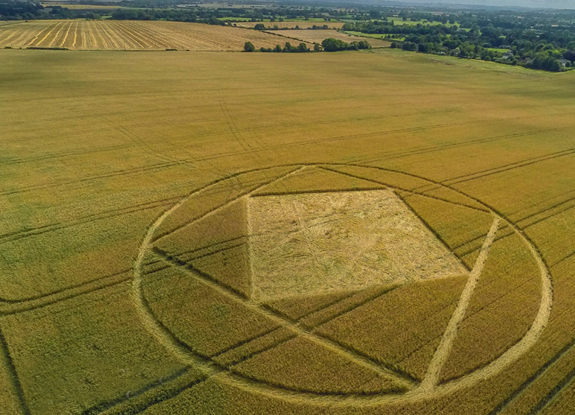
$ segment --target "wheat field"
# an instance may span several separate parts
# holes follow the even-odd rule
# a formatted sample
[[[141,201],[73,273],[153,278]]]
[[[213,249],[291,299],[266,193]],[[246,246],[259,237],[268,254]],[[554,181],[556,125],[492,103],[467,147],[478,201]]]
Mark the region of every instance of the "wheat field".
[[[271,47],[285,43],[282,37],[247,29],[191,23],[155,21],[71,20],[46,20],[42,21],[19,22],[15,24],[0,26],[0,48],[61,48],[73,50],[164,50],[168,49],[200,51],[238,51],[243,50],[244,43],[249,41],[258,47]]]
[[[385,49],[337,53],[288,54],[181,52],[135,53],[0,49],[0,144],[0,414],[388,414],[453,415],[568,414],[573,405],[575,297],[575,162],[573,73],[549,74],[514,67]],[[122,48],[137,41],[158,49],[179,44],[192,50],[192,33],[204,33],[210,48],[238,48],[244,37],[217,37],[240,29],[157,22],[87,22],[61,21],[0,26],[0,45],[55,47],[70,45],[70,33],[80,33],[82,48]],[[362,284],[350,283],[359,269],[368,277]],[[268,283],[270,295],[259,294]]]

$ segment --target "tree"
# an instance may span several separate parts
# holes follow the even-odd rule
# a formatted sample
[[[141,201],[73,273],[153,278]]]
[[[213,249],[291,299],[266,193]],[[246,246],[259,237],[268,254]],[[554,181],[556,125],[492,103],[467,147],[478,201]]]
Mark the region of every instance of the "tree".
[[[551,60],[552,61],[548,63],[547,70],[555,72],[559,72],[563,71],[563,67],[560,61],[559,60],[550,58]]]
[[[263,23],[259,23],[254,26],[255,31],[256,30],[265,30],[266,28],[264,24]]]
[[[255,47],[252,43],[248,41],[249,42],[245,42],[244,47],[244,51],[247,52],[253,52],[255,51]]]
[[[371,46],[368,41],[364,40],[362,40],[358,42],[358,48],[361,49],[371,49]]]
[[[322,46],[325,51],[330,52],[345,50],[347,50],[349,46],[350,45],[341,40],[332,38],[327,38],[329,39],[324,39],[322,42]]]
[[[309,50],[306,44],[304,43],[300,43],[297,48],[297,52],[309,52]]]
[[[402,49],[408,51],[415,51],[418,49],[418,45],[413,42],[407,41],[402,44]]]
[[[322,51],[321,45],[318,43],[314,43],[314,52],[318,52]]]

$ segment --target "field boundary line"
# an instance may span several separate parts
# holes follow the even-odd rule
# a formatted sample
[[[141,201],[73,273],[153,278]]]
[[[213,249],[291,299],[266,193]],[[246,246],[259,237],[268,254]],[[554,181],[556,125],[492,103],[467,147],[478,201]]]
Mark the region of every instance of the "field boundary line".
[[[421,383],[422,390],[429,391],[433,390],[439,383],[440,373],[449,356],[454,341],[457,335],[459,326],[465,316],[475,288],[487,260],[488,254],[500,224],[500,218],[495,218],[488,234],[483,244],[479,255],[471,272],[466,285],[462,293],[458,304],[450,320],[438,347],[430,363],[427,371]]]

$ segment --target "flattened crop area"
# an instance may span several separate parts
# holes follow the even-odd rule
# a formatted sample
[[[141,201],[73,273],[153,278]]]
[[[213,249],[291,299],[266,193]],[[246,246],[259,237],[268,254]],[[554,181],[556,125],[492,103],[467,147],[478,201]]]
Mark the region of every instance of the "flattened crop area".
[[[200,51],[241,51],[246,41],[250,41],[257,47],[272,47],[283,42],[281,37],[248,29],[179,22],[115,21],[66,20],[58,21],[34,21],[0,26],[0,48],[47,48],[51,49],[64,48],[74,50],[163,50],[170,49]]]

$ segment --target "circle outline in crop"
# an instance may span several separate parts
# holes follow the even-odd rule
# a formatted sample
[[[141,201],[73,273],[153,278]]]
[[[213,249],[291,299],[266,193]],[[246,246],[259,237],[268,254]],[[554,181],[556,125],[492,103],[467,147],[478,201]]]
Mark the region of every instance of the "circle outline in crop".
[[[201,188],[195,190],[165,212],[149,227],[139,250],[134,266],[134,278],[132,286],[132,295],[142,322],[155,337],[178,357],[187,363],[193,365],[204,373],[204,379],[212,378],[255,394],[281,399],[286,401],[319,405],[377,405],[394,402],[413,402],[446,395],[461,389],[471,387],[479,382],[495,375],[517,360],[536,343],[549,320],[553,299],[551,275],[537,249],[516,225],[492,208],[481,201],[468,195],[461,191],[426,178],[395,170],[378,167],[338,163],[298,163],[244,171],[212,182]],[[385,393],[365,395],[357,394],[322,394],[296,391],[248,378],[217,367],[215,363],[206,358],[196,355],[187,348],[164,326],[155,317],[147,302],[141,286],[142,278],[142,266],[145,257],[151,248],[155,232],[163,221],[197,193],[215,184],[249,173],[262,171],[283,167],[303,168],[308,167],[352,167],[377,170],[390,173],[394,173],[419,179],[433,185],[444,187],[480,204],[496,219],[507,223],[528,248],[537,262],[541,276],[541,300],[538,311],[531,326],[520,340],[488,364],[456,379],[429,387],[418,386],[402,394]],[[397,189],[383,182],[379,183],[393,190]],[[242,193],[237,199],[247,195]]]

